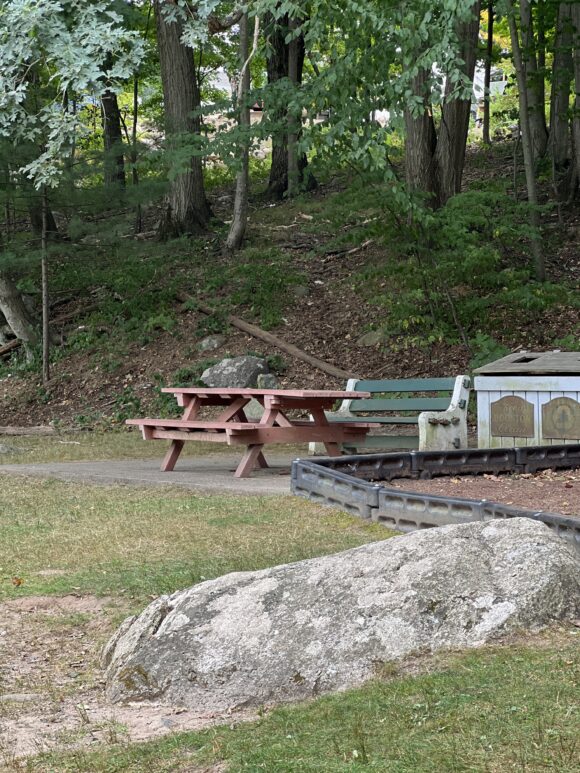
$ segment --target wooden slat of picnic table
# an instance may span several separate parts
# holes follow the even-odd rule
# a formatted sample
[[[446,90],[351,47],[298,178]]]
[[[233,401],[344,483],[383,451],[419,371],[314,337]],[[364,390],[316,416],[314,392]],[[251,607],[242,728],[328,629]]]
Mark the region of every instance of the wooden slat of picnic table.
[[[154,427],[150,427],[150,439],[163,439],[183,441],[198,440],[204,442],[224,442],[230,445],[245,445],[284,444],[306,442],[322,442],[339,443],[356,438],[364,438],[366,432],[360,428],[353,428],[339,424],[333,425],[333,431],[329,431],[327,427],[322,427],[312,424],[310,429],[305,433],[304,428],[284,427],[264,427],[246,430],[225,430],[213,432],[200,429],[184,430]]]
[[[194,429],[218,430],[233,429],[244,429],[250,427],[256,427],[260,424],[253,423],[225,421],[199,420],[162,419],[143,418],[145,419],[131,419],[126,421],[126,424],[140,426]]]
[[[284,397],[304,399],[313,398],[353,399],[371,397],[370,393],[335,390],[293,390],[269,389],[235,388],[168,387],[161,390],[166,393],[192,395],[197,397],[210,396],[230,397],[235,396],[271,396],[280,397],[283,401]]]

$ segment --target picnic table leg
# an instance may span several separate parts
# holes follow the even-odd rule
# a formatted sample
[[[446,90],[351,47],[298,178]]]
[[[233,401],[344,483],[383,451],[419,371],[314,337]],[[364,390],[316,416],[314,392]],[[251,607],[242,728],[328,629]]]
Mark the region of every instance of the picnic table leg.
[[[248,446],[233,476],[239,478],[249,477],[257,462],[262,467],[267,465],[262,453],[263,444],[248,445]],[[260,461],[260,456],[263,460],[264,464]]]
[[[329,422],[323,409],[319,408],[311,408],[311,415],[314,422],[319,426],[329,426]],[[326,451],[329,456],[340,456],[342,453],[342,448],[341,444],[334,442],[323,442]]]
[[[161,471],[172,471],[181,452],[184,445],[184,440],[173,440],[163,460],[161,467]]]
[[[246,415],[244,410],[244,406],[243,406],[237,410],[234,416],[239,421],[243,423],[247,423],[248,419]],[[256,460],[258,465],[262,468],[268,468],[269,466],[263,453],[264,452],[260,452]],[[245,404],[247,404],[248,400],[245,400]]]
[[[173,440],[163,460],[161,467],[161,471],[173,471],[184,445],[184,441],[180,440]],[[193,420],[199,412],[200,402],[197,397],[189,398],[189,396],[184,396],[184,411],[182,417],[183,420],[188,421]]]

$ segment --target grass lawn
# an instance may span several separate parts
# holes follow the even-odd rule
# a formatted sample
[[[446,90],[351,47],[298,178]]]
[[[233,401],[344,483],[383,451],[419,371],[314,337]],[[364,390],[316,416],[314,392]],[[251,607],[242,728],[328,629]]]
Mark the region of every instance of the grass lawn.
[[[157,771],[210,772],[266,771],[270,773],[373,770],[391,773],[426,773],[484,771],[489,773],[550,771],[573,773],[580,770],[580,662],[577,636],[553,634],[532,640],[527,646],[513,646],[435,657],[427,661],[428,673],[411,676],[392,673],[362,688],[338,695],[325,697],[308,704],[280,708],[264,714],[260,721],[196,733],[184,733],[144,744],[118,745],[92,752],[42,755],[30,760],[27,771]]]
[[[6,610],[32,596],[104,597],[108,605],[98,628],[91,611],[50,617],[32,614],[0,640],[0,693],[39,693],[56,716],[64,702],[80,703],[76,741],[82,745],[72,751],[70,734],[49,751],[17,762],[0,742],[0,764],[4,769],[52,772],[177,771],[184,773],[254,771],[380,771],[414,773],[449,771],[557,771],[561,773],[580,771],[580,630],[568,625],[503,646],[468,652],[420,655],[401,665],[387,665],[374,681],[358,689],[303,704],[262,711],[257,721],[193,732],[182,732],[141,743],[129,743],[122,731],[95,736],[93,727],[82,717],[82,696],[102,693],[97,653],[124,614],[142,609],[150,598],[233,570],[250,570],[337,551],[392,536],[383,528],[294,497],[241,497],[201,494],[175,489],[108,487],[15,477],[0,473],[0,596]],[[0,704],[0,721],[28,721],[29,706]],[[128,453],[127,434],[120,433],[121,442],[102,443],[108,454]],[[3,665],[24,660],[28,665],[20,676],[6,676]],[[48,441],[22,438],[39,452]],[[60,451],[53,438],[43,460]]]
[[[391,535],[382,526],[365,523],[342,512],[316,506],[296,497],[236,497],[232,495],[209,495],[168,488],[105,487],[16,477],[0,473],[0,598],[12,598],[24,594],[59,594],[75,592],[109,595],[122,593],[142,604],[152,595],[166,593],[230,571],[251,570],[338,551]],[[23,583],[16,588],[11,580],[19,577]]]
[[[96,431],[62,432],[44,436],[0,436],[0,444],[9,448],[9,452],[0,454],[0,469],[3,464],[34,463],[45,463],[56,462],[162,458],[168,444],[164,442],[144,442],[139,431],[118,430],[120,431]],[[231,452],[231,448],[224,444],[191,442],[186,443],[181,458]]]

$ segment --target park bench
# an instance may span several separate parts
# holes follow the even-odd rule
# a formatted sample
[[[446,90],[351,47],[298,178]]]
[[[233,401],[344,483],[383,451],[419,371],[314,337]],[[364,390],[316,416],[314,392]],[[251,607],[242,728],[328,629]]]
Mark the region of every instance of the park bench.
[[[349,439],[343,443],[343,449],[354,453],[363,450],[383,450],[397,448],[418,448],[422,450],[447,450],[467,447],[467,413],[470,390],[470,378],[464,375],[458,377],[384,380],[372,380],[350,379],[345,387],[348,392],[368,392],[372,397],[358,400],[345,399],[336,411],[325,413],[330,423],[362,421],[375,427],[379,432],[368,435],[359,442]],[[380,432],[383,429],[395,429],[403,427],[417,428],[418,432],[408,433],[397,431]],[[323,453],[322,446],[314,443],[310,445],[310,453]]]

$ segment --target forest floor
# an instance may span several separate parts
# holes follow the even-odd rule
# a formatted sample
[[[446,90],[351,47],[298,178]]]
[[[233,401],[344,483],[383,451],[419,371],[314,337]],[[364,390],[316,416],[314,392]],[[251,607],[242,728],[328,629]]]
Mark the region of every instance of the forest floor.
[[[484,334],[483,341],[463,343],[459,332],[430,342],[425,331],[408,333],[384,331],[398,293],[380,295],[389,285],[388,270],[392,264],[393,239],[373,235],[381,213],[363,191],[351,190],[343,174],[322,182],[317,190],[291,201],[276,203],[253,199],[247,237],[248,250],[244,255],[223,256],[217,247],[216,231],[192,242],[156,243],[154,237],[155,209],[149,210],[144,239],[131,239],[130,216],[113,213],[99,217],[95,231],[83,237],[81,247],[96,251],[54,258],[56,280],[54,316],[78,310],[79,316],[71,327],[54,331],[67,344],[55,349],[50,384],[42,386],[38,366],[26,367],[20,359],[0,365],[0,425],[54,424],[83,427],[122,422],[126,418],[160,406],[160,386],[195,383],[205,366],[225,357],[253,353],[270,358],[281,387],[343,388],[344,382],[224,323],[220,308],[262,326],[305,351],[359,377],[378,378],[446,376],[465,372],[487,354],[487,360],[510,349],[552,349],[561,338],[580,343],[580,308],[556,303],[538,312],[515,314],[509,302],[474,323],[474,330]],[[544,214],[550,280],[570,289],[580,288],[580,212],[576,206]],[[488,151],[470,151],[465,186],[475,189],[509,176],[511,144]],[[211,196],[215,215],[225,221],[231,205],[231,192],[220,189]],[[175,300],[176,293],[185,293],[214,307],[217,315],[212,318]],[[213,352],[199,352],[199,341],[216,330],[224,335],[224,343]],[[385,332],[379,340],[369,345],[361,337],[373,330]],[[118,241],[108,250],[104,230],[116,231]],[[83,316],[83,305],[97,306]]]

